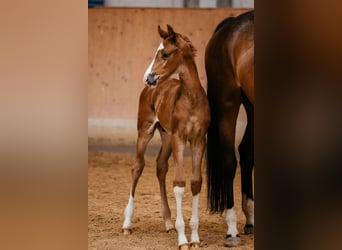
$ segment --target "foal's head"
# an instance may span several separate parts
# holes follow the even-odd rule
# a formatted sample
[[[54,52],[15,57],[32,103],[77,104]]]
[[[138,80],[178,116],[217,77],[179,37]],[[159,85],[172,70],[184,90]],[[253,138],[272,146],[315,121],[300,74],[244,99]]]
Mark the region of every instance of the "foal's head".
[[[167,25],[167,31],[162,30],[159,25],[158,30],[160,36],[163,40],[159,46],[155,55],[155,57],[149,66],[144,75],[144,82],[151,87],[155,87],[159,81],[161,82],[171,77],[172,74],[178,73],[182,73],[182,66],[185,60],[192,59],[195,55],[195,49],[188,38],[178,33],[176,33],[170,25]]]

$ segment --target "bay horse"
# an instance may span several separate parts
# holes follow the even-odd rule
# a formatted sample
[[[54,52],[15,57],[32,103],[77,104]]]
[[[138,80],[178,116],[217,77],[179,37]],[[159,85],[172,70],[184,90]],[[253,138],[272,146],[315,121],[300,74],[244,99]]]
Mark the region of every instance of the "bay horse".
[[[185,234],[185,225],[182,213],[182,197],[184,193],[186,181],[184,172],[183,157],[185,146],[189,142],[192,155],[192,167],[191,190],[193,196],[192,215],[190,220],[191,236],[190,244],[191,248],[198,248],[200,243],[198,232],[199,223],[198,212],[199,195],[201,190],[202,182],[201,165],[206,146],[206,135],[210,120],[209,105],[205,91],[200,82],[194,58],[195,54],[195,48],[187,37],[175,32],[171,26],[167,24],[167,32],[158,27],[159,35],[163,40],[159,46],[153,60],[144,75],[144,80],[147,86],[142,90],[139,101],[138,116],[137,122],[138,132],[135,161],[132,168],[132,184],[128,203],[125,209],[125,219],[122,227],[125,234],[131,233],[131,223],[134,207],[134,196],[137,184],[145,166],[144,159],[145,150],[156,129],[161,134],[162,145],[157,160],[157,175],[160,187],[162,214],[165,223],[166,231],[174,229],[171,219],[171,212],[168,204],[165,181],[168,170],[168,160],[172,152],[175,166],[175,173],[173,184],[177,210],[175,226],[178,233],[178,245],[180,249],[189,249],[189,244]],[[172,74],[177,74],[179,79],[172,78]]]
[[[237,159],[235,153],[235,141],[236,123],[241,103],[247,112],[247,126],[243,137],[238,149],[240,156],[242,199],[242,209],[246,217],[246,223],[244,229],[245,234],[254,234],[254,205],[252,175],[254,164],[254,52],[254,11],[250,11],[239,16],[227,18],[219,24],[207,45],[205,55],[205,65],[207,77],[207,93],[211,115],[211,123],[208,130],[207,139],[207,180],[208,188],[207,192],[208,204],[211,212],[223,212],[227,210],[225,217],[228,227],[224,246],[231,247],[241,244],[240,236],[237,227],[237,220],[234,208],[233,181],[236,173]]]

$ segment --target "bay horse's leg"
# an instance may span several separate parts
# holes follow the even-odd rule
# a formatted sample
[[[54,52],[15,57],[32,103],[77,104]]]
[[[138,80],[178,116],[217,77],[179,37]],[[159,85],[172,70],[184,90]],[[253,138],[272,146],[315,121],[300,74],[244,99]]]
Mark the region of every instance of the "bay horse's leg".
[[[245,234],[252,234],[254,230],[254,209],[253,190],[253,186],[252,175],[254,164],[254,107],[249,101],[244,93],[242,93],[243,104],[246,110],[247,114],[247,125],[246,130],[240,145],[239,146],[241,173],[242,199],[242,208],[244,213],[246,217],[246,223],[244,229]]]
[[[166,188],[165,184],[166,176],[166,175],[168,171],[168,160],[171,154],[171,148],[170,137],[162,128],[158,128],[159,131],[161,136],[162,142],[162,146],[160,150],[159,154],[157,158],[157,175],[159,183],[160,188],[161,200],[161,210],[163,218],[165,222],[166,230],[168,232],[173,229],[174,229],[174,227],[171,221],[171,213],[168,202]]]
[[[131,232],[131,223],[134,213],[134,196],[137,184],[140,177],[143,171],[145,164],[144,154],[147,146],[149,142],[152,138],[154,133],[154,124],[149,123],[145,123],[141,130],[139,128],[136,149],[136,155],[134,163],[131,170],[132,178],[132,183],[131,190],[128,202],[124,212],[125,218],[123,225],[123,231],[125,235],[130,234]],[[146,127],[148,129],[142,129]]]
[[[237,229],[237,221],[236,214],[234,208],[234,200],[233,183],[235,176],[236,172],[237,162],[235,152],[235,142],[236,122],[240,106],[240,102],[236,100],[237,101],[232,101],[221,116],[221,120],[219,122],[219,129],[221,149],[223,153],[222,156],[222,162],[225,166],[224,177],[222,177],[226,183],[227,201],[227,207],[226,220],[228,228],[224,245],[228,247],[233,247],[239,245],[241,241],[240,236]]]
[[[185,178],[183,162],[183,155],[185,147],[185,141],[177,134],[173,134],[171,140],[172,151],[174,159],[175,165],[175,175],[173,183],[174,188],[174,192],[176,200],[176,208],[177,210],[175,226],[178,234],[178,244],[180,249],[189,249],[188,241],[185,235],[185,225],[182,213],[182,198],[184,194],[185,188]]]
[[[204,153],[206,145],[205,135],[201,135],[200,137],[190,142],[191,146],[192,156],[192,170],[191,189],[193,197],[192,211],[192,215],[190,220],[191,236],[191,248],[200,248],[200,241],[198,233],[199,223],[198,209],[199,201],[199,197],[202,185],[202,181],[201,166]]]

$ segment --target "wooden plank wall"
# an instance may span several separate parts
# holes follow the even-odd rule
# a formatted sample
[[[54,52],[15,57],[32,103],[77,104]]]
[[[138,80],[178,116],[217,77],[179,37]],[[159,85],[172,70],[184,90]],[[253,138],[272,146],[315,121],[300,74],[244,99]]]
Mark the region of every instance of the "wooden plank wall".
[[[206,79],[204,67],[204,53],[206,45],[217,24],[226,17],[235,16],[248,10],[246,9],[182,9],[168,8],[164,9],[150,8],[96,8],[89,9],[88,20],[88,45],[89,49],[88,58],[89,67],[88,98],[88,117],[92,119],[136,119],[139,93],[144,87],[142,77],[153,56],[161,40],[157,31],[157,26],[161,25],[166,30],[166,24],[172,25],[175,31],[188,36],[198,51],[196,61],[202,85],[206,86]]]

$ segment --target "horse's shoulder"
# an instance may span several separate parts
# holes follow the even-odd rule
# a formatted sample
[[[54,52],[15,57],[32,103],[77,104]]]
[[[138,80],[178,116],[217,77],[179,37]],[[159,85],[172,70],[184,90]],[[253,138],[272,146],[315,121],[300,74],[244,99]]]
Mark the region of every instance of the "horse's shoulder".
[[[149,97],[147,96],[152,96],[154,92],[155,89],[148,86],[145,86],[143,90],[141,91],[140,95],[140,99],[145,98]]]

